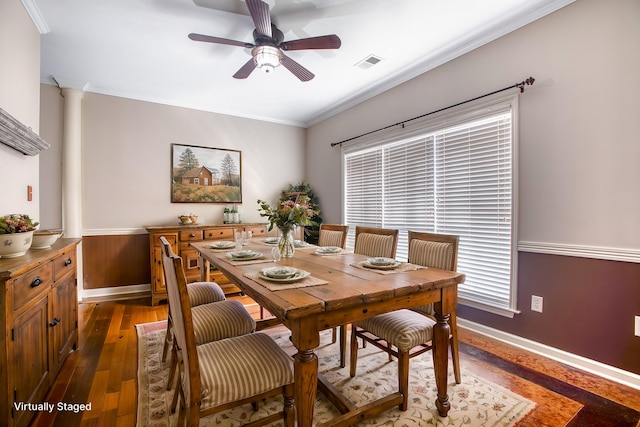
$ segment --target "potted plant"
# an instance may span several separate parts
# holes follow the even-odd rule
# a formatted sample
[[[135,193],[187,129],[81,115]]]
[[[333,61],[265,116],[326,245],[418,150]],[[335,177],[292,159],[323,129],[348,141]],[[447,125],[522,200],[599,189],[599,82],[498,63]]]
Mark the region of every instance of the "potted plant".
[[[11,258],[23,255],[28,251],[32,244],[33,234],[39,223],[32,220],[29,215],[23,214],[11,214],[0,217],[0,258]]]

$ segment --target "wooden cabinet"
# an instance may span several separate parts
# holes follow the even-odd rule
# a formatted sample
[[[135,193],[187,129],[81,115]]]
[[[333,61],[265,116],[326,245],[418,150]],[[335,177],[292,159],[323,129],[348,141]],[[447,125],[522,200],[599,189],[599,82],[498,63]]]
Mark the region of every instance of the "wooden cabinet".
[[[50,249],[30,250],[23,256],[16,258],[0,259],[0,326],[2,330],[0,341],[3,350],[0,356],[0,425],[13,426],[26,426],[35,412],[18,410],[16,405],[42,402],[57,373],[71,351],[77,347],[77,280],[76,249],[80,239],[60,239]]]
[[[153,306],[159,302],[167,299],[167,295],[164,277],[160,240],[160,236],[164,236],[172,245],[174,252],[182,257],[186,277],[189,282],[199,281],[201,276],[200,267],[200,260],[197,252],[188,245],[192,242],[207,240],[225,240],[234,241],[234,231],[252,231],[254,237],[265,237],[267,233],[267,224],[212,224],[208,225],[149,226],[144,227],[149,233],[151,268],[151,302]],[[216,270],[212,270],[209,279],[218,283],[227,295],[241,291],[221,273]]]

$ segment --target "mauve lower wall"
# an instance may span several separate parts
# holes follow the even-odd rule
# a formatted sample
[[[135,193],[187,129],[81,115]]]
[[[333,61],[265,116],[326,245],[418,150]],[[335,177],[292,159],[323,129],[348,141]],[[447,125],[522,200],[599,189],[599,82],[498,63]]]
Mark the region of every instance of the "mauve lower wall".
[[[565,256],[519,252],[519,309],[523,311],[512,319],[460,305],[457,311],[459,317],[516,335],[640,375],[640,337],[634,337],[634,316],[638,314],[638,305],[640,301],[640,264],[627,262],[602,260]],[[530,311],[530,295],[542,296],[544,300],[542,313]],[[569,335],[567,331],[580,331]]]

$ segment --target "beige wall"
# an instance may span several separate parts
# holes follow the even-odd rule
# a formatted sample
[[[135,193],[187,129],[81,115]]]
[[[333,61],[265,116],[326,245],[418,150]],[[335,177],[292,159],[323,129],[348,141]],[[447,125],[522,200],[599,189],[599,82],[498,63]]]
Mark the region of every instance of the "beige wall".
[[[304,178],[304,129],[295,127],[97,94],[85,93],[82,102],[82,186],[84,235],[129,233],[142,231],[144,225],[178,224],[177,216],[184,213],[195,213],[204,222],[222,222],[224,204],[170,203],[170,191],[171,143],[238,150],[242,152],[242,182],[243,202],[239,207],[243,222],[266,222],[258,214],[257,198],[276,201],[282,190]],[[52,145],[51,153],[55,153],[43,162],[43,169],[55,170],[61,159],[60,142],[63,101],[57,89],[42,85],[43,113],[59,119],[43,121],[43,133]],[[43,203],[42,209],[53,216],[58,215],[60,195],[60,186],[56,185]]]
[[[519,82],[530,76],[536,77],[535,86],[527,88],[520,98],[519,240],[525,241],[633,249],[640,252],[640,196],[640,145],[637,140],[640,129],[640,85],[636,84],[640,71],[640,3],[636,0],[616,0],[611,2],[580,0],[535,22],[308,129],[307,177],[316,191],[324,208],[323,217],[328,222],[340,222],[342,217],[341,188],[341,153],[339,148],[330,148],[329,144],[444,107]]]
[[[40,36],[20,0],[0,0],[0,51],[3,59],[0,68],[0,107],[14,117],[37,132],[39,128]],[[26,213],[39,220],[39,197],[38,172],[39,156],[27,156],[0,143],[0,182],[5,183],[0,194],[0,215],[12,213]],[[33,201],[27,202],[27,185],[33,186]]]

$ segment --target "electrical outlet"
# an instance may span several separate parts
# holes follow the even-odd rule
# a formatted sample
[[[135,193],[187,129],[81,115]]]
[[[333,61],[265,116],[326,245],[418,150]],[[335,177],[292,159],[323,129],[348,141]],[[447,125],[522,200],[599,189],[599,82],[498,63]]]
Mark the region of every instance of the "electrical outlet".
[[[639,336],[640,338],[640,316],[635,316],[635,336]]]
[[[532,295],[531,302],[531,310],[534,311],[542,313],[543,311],[543,297],[534,295]]]

